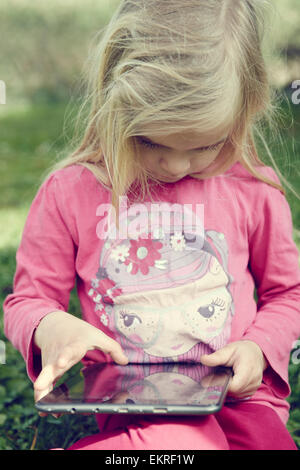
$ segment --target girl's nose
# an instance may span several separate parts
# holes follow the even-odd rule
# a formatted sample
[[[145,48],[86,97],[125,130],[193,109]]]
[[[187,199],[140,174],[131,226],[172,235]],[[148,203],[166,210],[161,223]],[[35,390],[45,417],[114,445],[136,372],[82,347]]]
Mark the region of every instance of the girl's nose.
[[[190,168],[190,163],[189,159],[181,157],[177,157],[179,158],[174,158],[166,160],[167,159],[162,159],[161,164],[161,168],[166,172],[167,172],[170,177],[178,177],[186,175],[189,172]]]

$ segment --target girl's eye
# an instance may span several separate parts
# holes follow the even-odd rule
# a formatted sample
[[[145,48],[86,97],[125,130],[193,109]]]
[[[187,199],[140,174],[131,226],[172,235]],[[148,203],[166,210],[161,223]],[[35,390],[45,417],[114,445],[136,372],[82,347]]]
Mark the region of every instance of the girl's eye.
[[[145,140],[141,138],[139,138],[139,142],[144,146],[151,149],[159,148],[160,146],[151,142]],[[209,151],[213,151],[220,147],[221,143],[220,143],[204,148],[201,150],[197,150],[195,151],[202,152]]]
[[[159,146],[158,144],[154,144],[150,142],[143,139],[139,139],[139,142],[144,146],[151,149],[158,148]]]
[[[220,147],[222,145],[222,141],[221,143],[218,143],[211,146],[203,149],[204,150],[200,150],[200,152],[203,151],[201,152],[205,152],[209,151],[207,152],[213,151]]]
[[[206,150],[208,151],[212,151],[217,149],[221,144],[222,143],[217,143],[219,144],[216,144],[207,148]]]

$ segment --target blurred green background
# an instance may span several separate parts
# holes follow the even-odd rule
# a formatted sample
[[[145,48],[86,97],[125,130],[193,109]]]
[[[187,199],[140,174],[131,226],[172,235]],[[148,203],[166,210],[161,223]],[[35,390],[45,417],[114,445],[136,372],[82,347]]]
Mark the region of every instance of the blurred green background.
[[[0,228],[0,305],[11,291],[15,269],[15,253],[20,241],[25,220],[30,206],[45,173],[53,161],[67,154],[75,117],[80,103],[80,85],[86,60],[96,33],[102,29],[119,3],[119,0],[34,0],[0,0],[0,79],[6,83],[6,104],[0,104]],[[6,363],[0,366],[0,450],[48,449],[55,447],[67,447],[80,438],[97,431],[93,416],[71,416],[39,418],[34,408],[32,385],[27,376],[23,359],[3,335],[3,313],[1,309],[0,316],[0,339],[6,350]],[[300,195],[299,157],[300,153],[300,104],[293,104],[291,83],[300,79],[300,17],[299,0],[273,0],[276,16],[268,33],[270,38],[266,44],[266,55],[273,84],[282,100],[282,143],[281,147],[266,134],[273,155],[283,174]],[[290,397],[291,413],[288,427],[300,449],[300,365],[290,361],[290,371],[292,393]],[[293,192],[288,190],[287,195],[292,211],[295,241],[300,247],[300,204]],[[71,294],[69,311],[79,315],[80,307],[75,288]],[[269,165],[265,150],[261,147],[260,156]],[[271,46],[272,56],[268,51]]]

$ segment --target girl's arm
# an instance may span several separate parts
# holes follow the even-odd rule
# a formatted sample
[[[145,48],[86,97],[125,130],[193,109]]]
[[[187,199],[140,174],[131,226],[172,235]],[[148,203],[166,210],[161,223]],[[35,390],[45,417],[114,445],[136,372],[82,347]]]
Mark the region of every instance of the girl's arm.
[[[265,194],[263,198],[257,198],[257,203],[252,215],[249,231],[249,267],[255,281],[258,299],[256,319],[246,332],[242,339],[254,341],[261,349],[269,364],[264,373],[264,382],[271,386],[276,395],[283,397],[287,396],[290,391],[288,380],[288,367],[290,354],[293,343],[300,335],[300,283],[299,252],[293,240],[293,230],[291,212],[287,201],[280,191],[265,184]],[[279,183],[279,179],[273,169],[269,167],[264,169],[268,176]]]
[[[20,352],[26,362],[28,375],[36,384],[40,392],[46,390],[59,374],[68,369],[71,362],[78,362],[88,349],[102,349],[104,360],[109,359],[105,354],[110,354],[113,359],[123,363],[127,360],[117,343],[93,326],[67,312],[69,302],[70,292],[74,286],[76,274],[75,263],[77,248],[70,230],[75,233],[75,229],[68,226],[62,214],[69,209],[65,203],[64,194],[71,190],[67,187],[60,186],[54,173],[43,183],[32,203],[25,225],[21,242],[16,255],[17,266],[14,278],[14,290],[5,300],[3,305],[5,333],[7,337]],[[69,363],[60,368],[56,366],[59,361]],[[72,357],[68,362],[66,356],[71,353]],[[76,355],[72,354],[76,343]]]
[[[13,293],[7,296],[3,305],[5,335],[21,353],[26,363],[28,375],[33,382],[41,370],[40,354],[34,346],[33,335],[42,318],[51,312],[59,310],[67,311],[71,291],[75,284],[75,264],[76,248],[69,231],[65,224],[58,204],[59,194],[59,189],[55,175],[51,175],[40,187],[31,205],[24,228],[21,242],[16,255],[16,269],[13,286]]]
[[[286,199],[277,189],[264,185],[261,190],[254,188],[256,199],[249,223],[249,266],[255,282],[258,297],[257,314],[254,321],[239,341],[232,342],[212,354],[202,356],[201,362],[209,366],[226,365],[233,368],[234,374],[228,391],[242,399],[254,394],[261,384],[262,380],[271,387],[275,394],[280,397],[286,397],[290,392],[288,381],[288,370],[289,358],[293,342],[300,336],[300,282],[299,253],[293,240],[291,212]],[[279,182],[275,173],[270,167],[264,167],[264,172],[271,178]]]

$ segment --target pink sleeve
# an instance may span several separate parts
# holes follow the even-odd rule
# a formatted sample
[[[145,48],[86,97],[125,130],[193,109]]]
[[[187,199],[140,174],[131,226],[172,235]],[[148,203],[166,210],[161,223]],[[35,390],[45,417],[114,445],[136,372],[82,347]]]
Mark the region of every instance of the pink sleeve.
[[[254,322],[245,333],[243,339],[252,340],[259,345],[268,361],[269,365],[264,374],[264,382],[271,387],[276,395],[280,397],[286,397],[290,392],[288,381],[288,365],[293,342],[300,336],[300,283],[299,252],[293,240],[293,230],[291,212],[287,200],[280,191],[268,185],[265,185],[265,195],[261,200],[257,200],[255,211],[252,215],[252,226],[249,231],[249,242],[250,254],[249,267],[255,280],[258,302],[257,306],[258,312]],[[268,177],[279,183],[279,179],[272,168],[266,167]]]
[[[4,330],[7,337],[21,353],[27,365],[27,371],[32,382],[36,379],[41,369],[40,357],[33,345],[33,335],[34,331],[43,317],[53,311],[60,310],[67,311],[71,291],[75,284],[75,246],[69,231],[61,214],[59,201],[60,195],[55,175],[51,175],[40,187],[32,203],[24,228],[21,242],[16,255],[16,270],[14,278],[13,293],[7,296],[3,304],[4,316]]]

